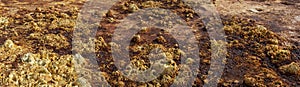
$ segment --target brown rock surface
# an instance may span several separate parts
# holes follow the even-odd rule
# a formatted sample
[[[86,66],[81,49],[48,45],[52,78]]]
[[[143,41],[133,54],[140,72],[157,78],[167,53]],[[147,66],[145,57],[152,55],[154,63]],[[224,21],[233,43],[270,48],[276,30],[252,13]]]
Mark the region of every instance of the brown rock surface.
[[[72,42],[73,32],[79,12],[85,1],[86,0],[45,0],[41,1],[33,0],[0,0],[0,86],[7,86],[89,86],[93,82],[99,81],[99,83],[106,79],[109,84],[113,86],[167,86],[171,85],[178,72],[178,66],[184,66],[188,71],[189,67],[179,63],[180,59],[180,55],[189,55],[179,49],[175,39],[181,39],[189,41],[189,38],[173,38],[169,33],[156,28],[150,27],[143,28],[134,38],[129,47],[132,63],[134,65],[141,69],[146,69],[150,66],[148,54],[153,48],[160,47],[164,52],[164,56],[168,58],[167,68],[160,77],[152,81],[145,83],[135,82],[123,76],[116,68],[111,57],[111,46],[116,46],[120,45],[111,41],[111,35],[118,23],[129,14],[148,7],[159,7],[171,9],[180,14],[180,17],[187,21],[189,26],[193,26],[199,29],[194,29],[200,49],[199,54],[201,58],[201,65],[199,70],[188,74],[198,73],[194,86],[201,86],[208,81],[206,79],[210,63],[211,49],[209,37],[203,23],[199,23],[200,16],[194,14],[193,10],[184,5],[178,0],[164,0],[160,1],[154,0],[144,2],[141,0],[125,0],[112,7],[110,11],[106,14],[99,26],[96,39],[88,39],[96,41],[95,42],[99,66],[87,65],[84,58],[96,51],[86,48],[91,45],[85,45],[82,47],[87,49],[73,49],[85,55],[72,54]],[[226,64],[224,72],[218,86],[232,87],[248,86],[269,87],[282,86],[284,87],[300,85],[299,65],[300,61],[300,2],[296,0],[214,0],[216,8],[221,15],[226,35],[228,52]],[[76,67],[96,67],[103,71],[94,76],[82,78],[83,74],[90,74],[95,72],[87,69],[75,70]],[[193,59],[188,58],[186,62],[191,63],[195,63]],[[149,41],[154,37],[158,38],[153,42]],[[103,77],[95,78],[101,74]],[[194,48],[189,48],[189,50],[194,50]],[[184,82],[184,78],[179,80]],[[213,41],[223,43],[222,41]],[[74,42],[78,44],[83,42]],[[182,83],[173,83],[177,85]]]

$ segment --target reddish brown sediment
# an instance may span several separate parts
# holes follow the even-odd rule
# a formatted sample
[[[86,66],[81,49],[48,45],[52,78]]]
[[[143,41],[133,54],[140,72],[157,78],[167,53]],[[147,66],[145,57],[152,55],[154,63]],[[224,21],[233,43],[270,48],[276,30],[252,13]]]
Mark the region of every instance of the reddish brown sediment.
[[[80,60],[72,60],[79,55],[72,55],[72,41],[74,27],[79,13],[85,1],[85,0],[70,1],[60,0],[48,0],[44,1],[28,0],[1,0],[0,5],[0,81],[0,86],[40,86],[44,85],[53,86],[87,86],[92,78],[86,79],[80,78],[76,72],[74,63],[80,61],[85,64],[84,59]],[[244,86],[264,87],[283,86],[295,86],[300,85],[300,66],[299,25],[300,21],[296,17],[300,16],[299,9],[299,2],[290,0],[247,0],[238,2],[234,0],[216,0],[215,5],[221,17],[226,35],[227,43],[227,61],[223,75],[219,83],[219,87]],[[162,49],[169,62],[166,69],[160,77],[152,81],[144,83],[133,81],[123,76],[113,64],[113,59],[111,56],[111,45],[119,45],[111,41],[114,31],[119,23],[130,14],[140,9],[152,7],[159,7],[169,9],[177,14],[187,22],[188,26],[193,26],[194,33],[198,42],[200,61],[199,72],[191,71],[198,74],[193,86],[201,86],[209,81],[204,79],[206,79],[210,64],[211,54],[211,42],[222,43],[222,41],[211,41],[206,29],[201,21],[200,17],[188,6],[183,4],[180,0],[150,1],[145,2],[138,0],[124,0],[112,7],[105,15],[99,24],[95,39],[89,39],[95,41],[96,48],[96,52],[90,49],[73,49],[81,53],[83,58],[92,53],[97,53],[98,61],[99,65],[93,65],[103,71],[98,73],[104,76],[99,79],[106,79],[109,84],[113,86],[168,86],[178,83],[173,83],[174,78],[178,74],[179,66],[186,66],[180,63],[180,55],[189,55],[178,48],[177,39],[189,41],[189,38],[175,38],[168,32],[158,28],[152,27],[145,27],[135,35],[131,42],[129,47],[132,64],[143,71],[151,66],[148,55],[151,50],[158,47]],[[194,63],[191,57],[185,62]],[[92,73],[88,69],[83,73]],[[196,50],[193,48],[187,48],[190,50]],[[136,18],[138,21],[143,19]],[[127,62],[122,65],[126,66]]]

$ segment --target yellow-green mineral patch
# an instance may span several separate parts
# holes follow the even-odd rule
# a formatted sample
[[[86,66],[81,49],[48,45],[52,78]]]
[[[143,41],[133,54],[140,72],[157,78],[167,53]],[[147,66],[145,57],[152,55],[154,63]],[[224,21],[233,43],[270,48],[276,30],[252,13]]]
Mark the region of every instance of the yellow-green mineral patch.
[[[76,82],[77,74],[75,73],[74,66],[74,62],[71,55],[59,55],[56,53],[52,52],[48,50],[41,50],[40,52],[36,53],[31,53],[27,51],[27,49],[22,46],[15,45],[12,40],[7,40],[4,44],[0,46],[1,59],[0,70],[1,77],[0,78],[0,85],[12,87],[13,86],[68,86],[74,86],[78,85]]]

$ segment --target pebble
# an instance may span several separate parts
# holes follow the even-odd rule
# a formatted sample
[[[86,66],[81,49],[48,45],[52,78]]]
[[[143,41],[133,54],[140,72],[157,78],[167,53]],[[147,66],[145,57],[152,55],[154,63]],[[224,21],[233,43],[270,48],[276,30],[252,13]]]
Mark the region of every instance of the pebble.
[[[132,12],[134,12],[140,9],[139,8],[136,4],[130,4],[129,6],[129,10]]]
[[[300,22],[300,15],[298,16],[296,16],[294,17],[296,21]]]
[[[21,58],[23,62],[27,62],[32,65],[35,63],[34,55],[32,53],[28,53],[26,54]]]
[[[192,64],[196,61],[195,60],[191,58],[187,58],[186,60],[186,64]]]
[[[298,74],[299,76],[300,68],[299,64],[298,64],[294,62],[293,62],[290,64],[279,67],[280,71],[284,73],[294,74],[297,75]]]
[[[210,60],[204,59],[202,62],[206,64],[210,64]]]
[[[141,39],[140,35],[134,35],[133,37],[133,41],[136,42],[140,42],[141,40]]]
[[[255,9],[249,9],[249,11],[256,13],[260,12],[259,11]]]
[[[238,80],[234,80],[234,83],[237,84],[240,82]]]
[[[164,43],[168,41],[162,36],[159,36],[157,39],[157,41],[160,43]]]
[[[13,48],[14,44],[12,40],[6,40],[4,44],[4,47],[9,48]]]
[[[248,10],[255,13],[258,13],[264,10],[260,8],[253,8]]]

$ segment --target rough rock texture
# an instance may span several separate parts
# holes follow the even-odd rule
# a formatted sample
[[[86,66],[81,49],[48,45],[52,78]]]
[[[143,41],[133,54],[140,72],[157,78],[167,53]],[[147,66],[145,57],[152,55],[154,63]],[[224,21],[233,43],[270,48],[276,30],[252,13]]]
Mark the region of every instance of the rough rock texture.
[[[1,58],[1,64],[0,68],[1,70],[0,85],[3,86],[11,86],[9,87],[16,86],[74,86],[78,85],[76,81],[77,75],[75,72],[74,67],[73,60],[71,55],[59,55],[50,51],[46,50],[42,50],[39,52],[35,54],[29,52],[28,48],[14,44],[12,40],[6,40],[4,44],[0,46]]]
[[[124,0],[114,6],[105,14],[97,14],[105,16],[99,24],[96,37],[87,39],[87,41],[95,41],[95,43],[86,44],[80,47],[84,49],[72,49],[72,43],[73,32],[79,12],[85,1],[86,0],[48,0],[44,1],[28,0],[0,0],[0,86],[81,86],[85,87],[90,86],[101,86],[107,84],[114,86],[169,86],[172,84],[183,84],[186,78],[180,78],[178,83],[173,83],[174,79],[178,73],[179,66],[184,67],[180,69],[190,70],[189,66],[180,64],[180,55],[190,55],[179,49],[176,39],[184,40],[190,42],[190,38],[174,38],[166,31],[153,27],[145,27],[132,38],[129,48],[132,64],[142,70],[148,69],[151,65],[148,58],[156,57],[154,58],[166,57],[168,60],[165,66],[166,69],[161,76],[154,80],[147,83],[135,82],[123,76],[115,67],[111,54],[111,47],[121,45],[111,41],[112,35],[117,25],[129,14],[136,12],[141,9],[152,7],[159,7],[171,10],[179,15],[188,25],[193,27],[193,32],[199,42],[200,69],[197,71],[186,72],[186,74],[198,74],[193,86],[201,86],[210,80],[206,80],[211,60],[211,43],[215,42],[213,46],[218,46],[218,43],[226,43],[228,54],[225,69],[222,77],[218,85],[223,87],[238,87],[242,86],[263,87],[276,87],[300,86],[300,62],[299,27],[300,19],[299,1],[291,0],[213,0],[223,22],[226,35],[227,42],[215,40],[210,40],[207,30],[201,22],[201,18],[192,9],[185,5],[179,0],[152,0],[148,1],[138,0]],[[155,56],[148,55],[150,51],[155,48],[161,48],[164,52]],[[97,60],[87,60],[88,56],[93,53],[97,53]],[[196,62],[192,58],[188,58],[185,62],[192,64]],[[164,25],[173,26],[171,23],[158,22]],[[96,51],[88,48],[94,44]],[[146,20],[136,16],[135,20]],[[190,50],[195,50],[194,47],[186,47]],[[91,61],[97,62],[99,64],[90,64]],[[85,31],[80,34],[86,34],[91,31]],[[84,43],[79,41],[73,43],[76,44]],[[122,65],[127,66],[128,62]],[[164,13],[158,11],[157,14]],[[129,70],[132,66],[128,66]],[[172,19],[172,17],[167,18]]]

